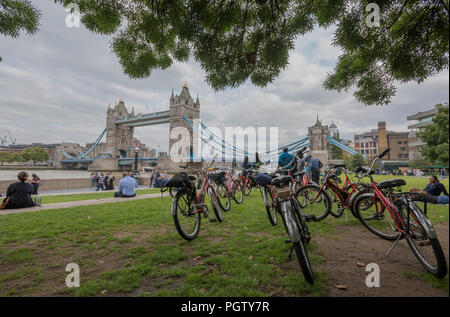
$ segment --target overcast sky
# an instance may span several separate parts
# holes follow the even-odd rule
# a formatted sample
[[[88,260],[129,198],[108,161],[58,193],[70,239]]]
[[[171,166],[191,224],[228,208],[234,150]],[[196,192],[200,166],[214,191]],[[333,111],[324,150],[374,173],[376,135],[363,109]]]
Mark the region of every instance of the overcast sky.
[[[0,66],[0,136],[5,136],[7,128],[19,143],[41,142],[46,143],[73,142],[83,144],[94,141],[105,127],[107,108],[123,98],[129,110],[134,106],[136,112],[149,112],[167,110],[172,89],[179,94],[184,83],[187,82],[192,96],[200,95],[202,119],[206,125],[220,127],[279,126],[279,145],[294,141],[306,135],[308,126],[314,124],[317,113],[325,125],[334,120],[343,136],[348,138],[376,127],[378,121],[386,121],[388,130],[406,131],[406,116],[416,112],[430,109],[436,103],[449,102],[449,76],[448,71],[439,74],[419,85],[415,83],[399,86],[397,95],[389,106],[366,106],[355,101],[351,93],[341,93],[326,91],[321,86],[326,74],[333,69],[340,51],[331,45],[333,29],[317,30],[297,40],[295,48],[290,55],[290,65],[273,84],[263,89],[247,84],[239,88],[217,93],[203,82],[205,75],[198,63],[175,64],[166,71],[154,71],[149,79],[131,80],[123,72],[116,56],[110,52],[109,44],[111,37],[94,34],[83,28],[66,28],[65,23],[66,12],[63,7],[50,1],[32,0],[42,12],[40,32],[32,36],[23,35],[18,39],[0,37],[0,55],[3,59]],[[135,136],[149,146],[165,151],[168,147],[168,125],[135,128]]]

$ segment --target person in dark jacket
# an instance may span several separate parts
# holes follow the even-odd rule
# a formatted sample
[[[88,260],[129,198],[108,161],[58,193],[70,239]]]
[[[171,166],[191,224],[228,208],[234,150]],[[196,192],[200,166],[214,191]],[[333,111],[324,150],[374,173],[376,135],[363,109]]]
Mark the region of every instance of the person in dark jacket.
[[[440,183],[438,178],[435,176],[431,176],[429,179],[429,185],[428,183],[424,190],[427,194],[434,196],[440,196],[442,192],[445,196],[448,196],[449,195],[445,187],[442,183]]]
[[[19,182],[14,183],[9,186],[7,190],[6,197],[2,205],[6,209],[12,209],[32,207],[35,206],[33,201],[31,195],[34,189],[30,183],[26,183],[29,175],[25,172],[20,172],[18,175]]]
[[[33,190],[32,195],[38,195],[38,189],[40,185],[40,178],[36,175],[38,174],[32,174],[32,179],[31,183],[33,187]]]

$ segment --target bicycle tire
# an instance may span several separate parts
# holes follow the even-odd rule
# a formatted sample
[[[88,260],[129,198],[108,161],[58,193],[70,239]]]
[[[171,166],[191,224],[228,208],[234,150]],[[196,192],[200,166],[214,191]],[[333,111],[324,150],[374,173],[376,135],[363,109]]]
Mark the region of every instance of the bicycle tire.
[[[362,205],[365,199],[368,202],[373,201],[373,193],[365,193],[356,198],[354,203],[354,207],[357,217],[364,226],[371,232],[377,236],[386,240],[392,241],[396,240],[401,233],[393,229],[391,223],[388,223],[393,220],[391,216],[388,211],[381,218],[377,219],[374,218],[375,215],[372,215],[372,217],[368,217],[365,212],[368,208],[362,210]],[[389,234],[382,232],[373,225],[370,224],[381,223],[379,222],[372,222],[369,220],[379,221],[384,220],[387,219],[386,222],[391,228],[394,234]],[[370,215],[374,211],[369,211],[368,214]],[[383,214],[386,211],[387,210],[383,210]]]
[[[193,201],[190,197],[191,196],[186,189],[180,189],[173,199],[172,204],[171,210],[175,226],[177,231],[181,237],[188,241],[195,239],[198,235],[200,231],[201,223],[201,214],[198,212],[190,216],[196,217],[196,222],[193,233],[186,233],[182,226],[180,222],[179,214],[180,208],[179,204],[181,199],[183,199],[183,195],[185,198],[185,202],[189,202],[188,203],[188,208],[192,208],[189,204],[192,205]],[[181,216],[186,217],[185,215],[181,214]]]
[[[232,190],[233,194],[232,195],[233,199],[237,204],[241,204],[243,202],[244,198],[244,192],[239,181],[235,180],[234,180],[232,184]],[[239,192],[240,194],[240,198],[238,198],[239,196]],[[236,197],[237,195],[235,194],[238,194],[238,197]]]
[[[410,209],[412,213],[410,216],[410,229],[419,226],[420,231],[419,235],[424,235],[428,240],[434,255],[436,262],[435,266],[429,263],[429,259],[427,259],[414,240],[419,236],[415,233],[407,232],[406,237],[407,242],[413,253],[425,269],[425,270],[439,278],[443,278],[447,273],[447,265],[445,256],[440,243],[437,237],[430,237],[429,232],[434,232],[434,229],[431,223],[418,206],[413,203],[410,204]],[[400,212],[404,220],[406,226],[407,222],[407,218],[404,211],[400,207]],[[399,202],[405,207],[406,202],[398,199],[397,207]],[[411,224],[411,216],[416,223],[417,224]]]
[[[331,208],[331,199],[326,191],[322,191],[321,195],[315,203],[319,206],[323,205],[325,207],[315,207],[319,209],[316,214],[312,213],[309,215],[310,212],[312,212],[311,208],[308,213],[305,209],[307,209],[309,201],[309,195],[308,191],[313,191],[316,193],[312,196],[316,197],[318,192],[320,188],[318,185],[310,184],[311,185],[302,186],[295,194],[298,202],[303,211],[306,216],[315,216],[316,220],[319,221],[325,219],[329,215]]]
[[[268,188],[264,186],[263,195],[265,206],[269,220],[269,221],[273,226],[277,225],[277,211],[275,206],[275,202],[272,199],[272,197]],[[268,205],[271,204],[271,206]]]
[[[216,187],[216,191],[218,198],[218,202],[221,209],[225,212],[229,211],[231,208],[231,199],[224,184],[218,184]]]
[[[221,210],[219,205],[218,207],[218,204],[216,200],[216,198],[211,188],[208,188],[208,194],[212,208],[218,222],[222,222],[223,220]]]
[[[314,282],[314,276],[307,250],[306,245],[310,240],[309,233],[306,222],[304,220],[301,210],[299,207],[300,205],[296,199],[293,202],[291,199],[291,205],[293,208],[294,212],[292,216],[295,221],[301,237],[300,241],[293,243],[294,250],[296,254],[297,258],[304,277],[307,282],[311,284]],[[304,236],[304,232],[308,232],[308,237]]]
[[[244,190],[244,194],[245,196],[249,196],[253,190],[253,187],[251,187],[250,182],[247,184],[246,185],[243,190]]]

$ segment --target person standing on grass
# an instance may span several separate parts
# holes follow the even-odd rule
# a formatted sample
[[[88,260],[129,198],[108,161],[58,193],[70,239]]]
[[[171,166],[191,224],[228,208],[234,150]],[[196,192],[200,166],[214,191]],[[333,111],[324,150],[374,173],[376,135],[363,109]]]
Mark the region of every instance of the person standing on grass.
[[[99,191],[100,187],[101,188],[103,192],[105,188],[104,187],[104,173],[101,173],[99,177],[98,176],[98,181],[96,191]]]
[[[441,178],[441,179],[445,179],[446,172],[444,168],[443,169],[442,168],[440,172]]]
[[[0,209],[14,209],[21,208],[34,207],[35,205],[33,201],[31,196],[34,189],[30,183],[26,183],[29,175],[25,172],[20,172],[18,175],[19,182],[14,183],[10,185],[7,190],[6,197],[0,205]]]
[[[115,192],[114,197],[135,197],[136,195],[136,189],[138,186],[136,179],[129,176],[128,173],[122,173],[122,178],[119,183],[118,192]]]

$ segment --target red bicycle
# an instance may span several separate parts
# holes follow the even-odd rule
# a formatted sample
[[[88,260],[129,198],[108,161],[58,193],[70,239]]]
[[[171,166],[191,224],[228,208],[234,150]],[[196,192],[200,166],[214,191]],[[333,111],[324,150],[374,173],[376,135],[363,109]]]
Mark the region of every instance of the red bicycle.
[[[206,196],[208,196],[212,208],[217,220],[210,219],[211,222],[222,221],[222,215],[218,195],[215,189],[214,183],[211,179],[211,172],[215,170],[210,167],[207,168],[202,168],[203,180],[199,191],[197,191],[194,183],[195,177],[191,176],[189,177],[192,183],[192,186],[186,186],[179,188],[172,202],[171,210],[175,226],[179,234],[185,239],[189,241],[195,239],[198,235],[200,231],[201,221],[201,217],[202,213],[207,219],[209,216],[209,208],[206,202]],[[188,169],[190,167],[184,166],[179,166],[184,169]]]
[[[377,183],[373,179],[373,166],[376,160],[380,159],[388,153],[390,149],[389,148],[375,158],[370,168],[361,168],[363,175],[370,178],[372,192],[360,195],[355,201],[354,208],[362,224],[371,232],[384,239],[395,241],[393,245],[388,251],[387,257],[401,239],[406,239],[409,246],[416,257],[426,270],[440,278],[444,277],[447,272],[447,263],[436,233],[431,223],[424,213],[414,202],[412,197],[418,193],[395,193],[393,189],[406,184],[403,179],[397,179],[387,180]],[[386,195],[383,191],[387,191]]]

